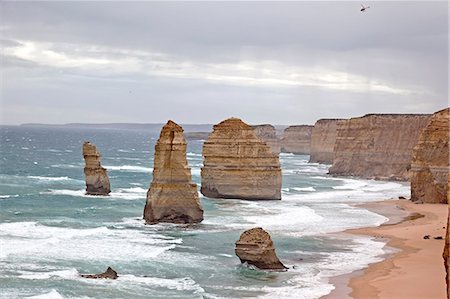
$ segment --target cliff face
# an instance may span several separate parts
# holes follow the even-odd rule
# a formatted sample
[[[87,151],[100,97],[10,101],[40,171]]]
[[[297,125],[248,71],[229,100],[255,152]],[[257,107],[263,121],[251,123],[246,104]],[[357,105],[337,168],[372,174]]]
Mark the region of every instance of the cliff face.
[[[447,192],[448,212],[448,218],[446,230],[446,236],[444,250],[443,256],[444,258],[444,262],[447,274],[446,273],[447,291],[448,298],[450,298],[450,227],[449,229],[450,223],[450,175],[448,178]]]
[[[146,204],[144,210],[144,218],[147,224],[152,224],[160,222],[183,223],[197,223],[203,221],[203,211],[198,196],[197,188],[196,184],[192,183],[191,173],[187,163],[186,154],[186,141],[183,135],[183,129],[173,121],[170,121],[162,128],[160,136],[155,146],[154,164],[153,173],[153,179],[148,192]]]
[[[344,120],[338,119],[321,119],[316,122],[312,130],[311,138],[310,153],[310,161],[308,162],[314,163],[333,164],[335,141],[336,143],[337,130],[340,124]]]
[[[255,131],[241,120],[236,118],[230,118],[214,126],[213,132],[209,136],[208,140],[203,145],[204,166],[201,170],[202,185],[201,190],[202,194],[208,197],[217,198],[231,198],[255,200],[264,199],[281,199],[281,172],[279,160],[277,155],[273,154],[269,146],[257,137]]]
[[[276,131],[274,126],[267,124],[263,124],[265,125],[256,125],[251,127],[255,130],[256,135],[268,145],[271,149],[273,153],[278,155],[280,152],[281,148],[281,144],[279,139],[276,134]]]
[[[83,147],[83,155],[85,162],[85,166],[84,170],[86,185],[86,194],[91,195],[107,195],[111,192],[110,183],[107,173],[106,169],[101,166],[100,159],[100,155],[97,150],[95,145],[89,142],[84,142]]]
[[[236,243],[235,253],[240,259],[242,263],[247,262],[247,263],[255,266],[260,269],[277,270],[283,270],[288,269],[280,261],[276,255],[273,242],[269,234],[261,228],[253,228],[242,233],[239,240]]]
[[[398,114],[371,114],[362,117],[354,118],[343,121],[339,126],[337,134],[333,164],[329,170],[329,174],[358,176],[366,178],[400,180],[409,180],[409,170],[411,166],[412,150],[416,144],[420,134],[430,120],[430,115]]]
[[[303,125],[297,125],[295,126],[290,126],[284,130],[283,135],[281,142],[281,151],[286,153],[303,154],[310,155],[311,134],[312,135],[313,126]]]
[[[420,136],[417,144],[414,148],[412,157],[411,176],[411,200],[414,201],[428,203],[447,203],[447,183],[449,171],[449,108],[434,113],[429,123]]]

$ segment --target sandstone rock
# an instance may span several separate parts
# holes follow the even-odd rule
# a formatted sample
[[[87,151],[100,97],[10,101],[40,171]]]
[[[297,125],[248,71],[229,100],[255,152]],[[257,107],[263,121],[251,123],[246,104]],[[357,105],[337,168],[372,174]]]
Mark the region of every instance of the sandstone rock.
[[[330,174],[350,176],[356,176],[365,178],[397,180],[408,180],[411,166],[412,149],[416,144],[420,134],[430,120],[430,115],[404,114],[370,114],[362,117],[352,118],[341,123],[337,131],[337,136],[334,151],[334,157],[333,164],[329,171]]]
[[[248,230],[241,234],[240,239],[236,243],[235,254],[238,256],[242,263],[246,262],[251,265],[253,265],[260,269],[277,270],[283,270],[288,269],[280,261],[276,255],[273,242],[269,234],[260,227]]]
[[[450,226],[450,175],[448,178],[447,196],[448,208],[448,218],[446,230],[446,237],[443,256],[444,258],[444,262],[446,271],[447,293],[448,298],[450,298]]]
[[[96,274],[81,274],[80,276],[85,278],[96,279],[117,279],[118,277],[117,272],[110,267],[108,267],[106,271],[104,273]]]
[[[166,124],[162,129],[160,136],[155,146],[154,164],[153,171],[153,179],[147,194],[147,200],[144,211],[144,218],[147,224],[152,224],[160,222],[181,223],[197,223],[203,221],[203,211],[198,197],[197,186],[192,180],[190,169],[187,162],[186,155],[186,141],[183,135],[183,128],[170,120]]]
[[[255,130],[256,135],[268,145],[271,149],[273,153],[278,155],[280,153],[281,147],[280,139],[277,137],[275,127],[269,124],[265,124],[261,125],[256,125],[251,127]]]
[[[449,169],[449,108],[437,112],[432,116],[430,121],[427,126],[420,135],[419,140],[413,151],[411,170],[411,200],[416,202],[429,203],[447,203],[447,193]]]
[[[312,130],[311,136],[310,155],[309,163],[315,163],[332,164],[334,156],[334,147],[336,142],[337,130],[343,119],[319,119],[315,124]]]
[[[305,125],[296,125],[294,126],[290,126],[284,130],[283,135],[281,142],[282,146],[281,151],[285,153],[303,154],[308,155],[310,154],[311,135],[312,135],[313,126]]]
[[[255,131],[248,125],[241,120],[236,118],[230,118],[214,126],[214,128],[208,139],[203,145],[203,149],[204,165],[201,170],[202,183],[201,190],[202,194],[208,197],[217,198],[229,198],[255,200],[270,199],[281,199],[281,170],[278,156],[272,152],[269,146],[257,137]]]
[[[83,155],[85,162],[85,166],[84,171],[86,183],[86,194],[91,195],[107,195],[111,192],[110,186],[110,182],[107,173],[106,169],[101,166],[100,159],[100,155],[96,148],[96,146],[89,142],[84,142],[83,147]]]

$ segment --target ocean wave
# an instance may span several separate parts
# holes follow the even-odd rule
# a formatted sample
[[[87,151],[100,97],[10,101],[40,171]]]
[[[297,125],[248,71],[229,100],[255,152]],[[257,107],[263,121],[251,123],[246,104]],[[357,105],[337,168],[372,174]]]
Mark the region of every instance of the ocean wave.
[[[187,152],[186,156],[187,154],[187,156],[202,157],[202,154],[200,154],[192,152]]]
[[[54,289],[53,288],[50,292],[39,295],[38,295],[27,297],[25,298],[32,299],[64,299],[64,297]]]
[[[78,180],[70,178],[66,176],[56,177],[55,177],[37,176],[27,176],[27,178],[42,181],[68,181],[72,180],[76,181],[80,181],[82,180]]]
[[[75,164],[77,165],[71,164],[53,164],[55,165],[51,165],[50,167],[57,168],[66,169],[77,168],[81,168],[85,167],[81,164]]]
[[[138,172],[151,173],[153,170],[153,168],[140,166],[126,165],[123,165],[119,166],[104,166],[107,170],[112,171],[121,171],[134,172]]]
[[[310,192],[314,192],[317,190],[313,187],[294,187],[291,189],[298,191],[305,191]]]
[[[0,199],[4,199],[11,198],[19,197],[19,195],[17,194],[13,194],[15,195],[0,195]]]
[[[115,199],[128,200],[133,200],[146,198],[146,194],[148,190],[140,187],[132,187],[130,188],[119,188],[114,190],[108,195],[87,195],[85,189],[78,190],[64,189],[50,189],[47,191],[40,192],[40,194],[55,195],[59,195],[79,197],[90,198]]]

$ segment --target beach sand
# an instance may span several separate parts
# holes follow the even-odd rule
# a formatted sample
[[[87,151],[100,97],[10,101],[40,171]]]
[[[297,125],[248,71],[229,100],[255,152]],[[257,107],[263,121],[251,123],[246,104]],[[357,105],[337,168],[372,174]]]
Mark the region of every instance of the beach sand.
[[[389,218],[388,222],[379,227],[348,230],[347,233],[367,235],[388,240],[387,246],[394,249],[394,253],[388,255],[385,260],[370,265],[366,269],[330,279],[336,288],[333,292],[321,299],[343,299],[347,298],[362,299],[373,299],[377,298],[384,299],[446,299],[445,270],[442,255],[445,240],[433,239],[440,236],[445,239],[445,229],[447,222],[448,208],[446,204],[415,204],[408,200],[390,200],[362,205],[372,211],[383,215]],[[429,239],[424,239],[425,235],[430,235]]]

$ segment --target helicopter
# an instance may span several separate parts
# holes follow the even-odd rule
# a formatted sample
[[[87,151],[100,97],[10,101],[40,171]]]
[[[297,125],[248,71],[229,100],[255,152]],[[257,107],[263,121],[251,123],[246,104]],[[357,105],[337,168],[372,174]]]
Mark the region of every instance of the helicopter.
[[[359,10],[362,12],[366,11],[365,10],[370,8],[370,6],[364,6],[362,3],[361,6],[362,8]]]

